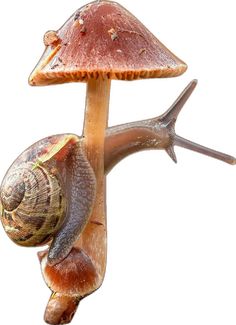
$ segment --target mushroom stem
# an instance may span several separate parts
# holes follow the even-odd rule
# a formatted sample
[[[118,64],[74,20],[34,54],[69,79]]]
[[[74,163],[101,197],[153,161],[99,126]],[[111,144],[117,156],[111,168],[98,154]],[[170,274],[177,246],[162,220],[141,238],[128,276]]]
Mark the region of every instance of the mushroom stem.
[[[50,324],[65,324],[71,321],[81,299],[90,294],[100,287],[104,278],[106,267],[107,244],[106,229],[106,186],[104,170],[104,147],[105,131],[107,127],[108,119],[109,101],[111,80],[97,79],[89,79],[87,86],[86,103],[83,136],[83,145],[88,159],[96,177],[96,197],[92,212],[85,227],[76,243],[74,244],[74,248],[67,257],[60,263],[53,267],[42,262],[42,258],[49,252],[46,251],[39,255],[44,274],[45,279],[53,275],[54,284],[59,286],[68,284],[68,275],[64,280],[63,276],[59,276],[59,269],[63,270],[66,269],[69,273],[69,268],[72,264],[72,269],[75,273],[72,278],[76,283],[82,285],[77,294],[71,294],[69,289],[63,289],[69,293],[53,292],[48,303],[45,314],[45,321]],[[73,259],[73,252],[77,248],[80,253],[78,259]],[[67,266],[62,264],[72,257]],[[49,275],[45,270],[46,266],[50,269]],[[79,263],[75,269],[73,263]]]
[[[97,80],[91,79],[88,81],[87,88],[86,107],[83,133],[85,145],[85,151],[96,176],[96,198],[92,214],[86,227],[82,233],[77,245],[87,253],[94,265],[100,279],[97,288],[101,285],[105,274],[106,264],[106,186],[104,174],[104,147],[105,131],[108,121],[108,116],[111,80],[99,78]]]
[[[50,298],[45,312],[44,319],[46,323],[53,325],[66,324],[70,323],[77,309],[79,303],[79,299],[75,298],[77,297],[63,295],[59,293],[53,293]]]

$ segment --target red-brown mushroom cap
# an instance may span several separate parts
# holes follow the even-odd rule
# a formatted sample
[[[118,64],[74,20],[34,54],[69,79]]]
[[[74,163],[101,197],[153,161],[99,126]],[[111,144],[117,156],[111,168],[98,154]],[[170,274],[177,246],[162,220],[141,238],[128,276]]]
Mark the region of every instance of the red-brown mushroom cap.
[[[96,78],[100,77],[104,78],[124,80],[131,80],[143,78],[172,77],[180,75],[186,71],[187,65],[172,53],[135,17],[118,3],[109,1],[95,1],[83,7],[77,11],[69,19],[57,32],[51,31],[45,34],[44,42],[47,47],[42,57],[30,77],[29,81],[31,85],[42,85],[55,84],[76,81],[85,81],[91,78]]]

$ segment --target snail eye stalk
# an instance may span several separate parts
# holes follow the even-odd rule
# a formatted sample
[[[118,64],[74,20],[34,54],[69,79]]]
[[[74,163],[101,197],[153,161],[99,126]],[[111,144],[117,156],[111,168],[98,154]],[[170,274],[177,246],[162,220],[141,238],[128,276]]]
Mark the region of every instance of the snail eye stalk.
[[[177,161],[176,155],[174,151],[174,146],[178,146],[183,148],[197,152],[201,154],[206,155],[232,165],[236,165],[236,158],[227,154],[214,150],[193,142],[177,135],[176,136],[175,130],[175,126],[178,116],[186,102],[189,98],[194,90],[197,84],[197,80],[193,80],[184,90],[170,108],[161,116],[159,118],[161,122],[168,130],[172,142],[166,151],[173,161],[176,163]]]

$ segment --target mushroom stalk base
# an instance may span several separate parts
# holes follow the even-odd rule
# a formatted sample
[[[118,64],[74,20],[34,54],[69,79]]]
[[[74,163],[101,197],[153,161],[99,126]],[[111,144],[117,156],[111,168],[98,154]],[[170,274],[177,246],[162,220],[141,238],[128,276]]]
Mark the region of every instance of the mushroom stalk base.
[[[50,298],[47,308],[45,312],[44,318],[47,323],[52,325],[67,324],[71,321],[77,309],[79,303],[79,299],[75,298],[76,297],[67,296],[57,293],[53,293]],[[55,314],[55,310],[57,311]]]

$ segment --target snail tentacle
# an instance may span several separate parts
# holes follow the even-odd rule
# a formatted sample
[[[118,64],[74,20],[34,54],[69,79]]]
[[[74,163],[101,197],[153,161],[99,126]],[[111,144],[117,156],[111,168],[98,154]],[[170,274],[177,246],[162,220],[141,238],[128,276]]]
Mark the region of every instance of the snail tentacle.
[[[49,250],[48,257],[48,261],[50,265],[54,265],[60,262],[68,255],[72,248],[74,243],[78,238],[86,224],[92,211],[94,201],[96,192],[96,178],[92,168],[89,163],[85,155],[81,142],[77,142],[73,147],[66,161],[66,178],[65,191],[67,198],[67,209],[64,223],[57,233],[55,235]]]

